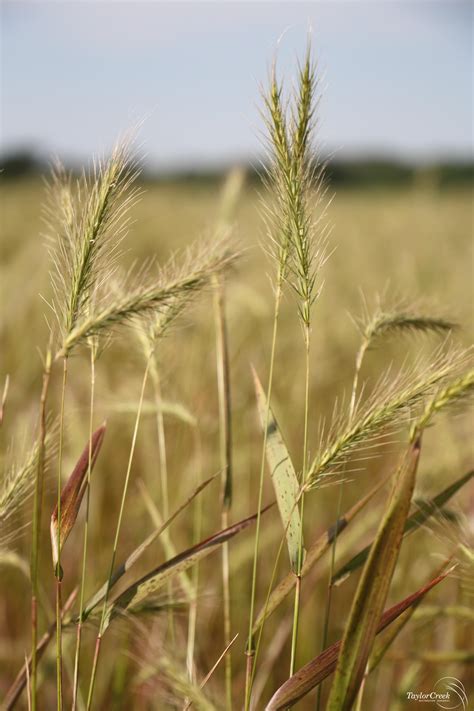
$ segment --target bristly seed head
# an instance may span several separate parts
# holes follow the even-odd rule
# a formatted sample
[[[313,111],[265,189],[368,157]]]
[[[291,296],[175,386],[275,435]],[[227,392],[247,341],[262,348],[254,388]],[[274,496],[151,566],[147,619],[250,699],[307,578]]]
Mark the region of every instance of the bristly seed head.
[[[288,279],[297,297],[299,316],[306,332],[310,330],[311,308],[319,294],[317,279],[327,255],[327,237],[326,216],[327,202],[323,176],[323,168],[318,159],[313,145],[312,136],[315,125],[316,93],[317,85],[315,68],[309,46],[305,61],[298,74],[298,87],[287,109],[282,98],[282,88],[277,79],[275,67],[273,69],[268,93],[264,96],[265,118],[268,134],[267,141],[271,161],[267,172],[266,183],[276,197],[274,207],[266,205],[268,231],[278,265],[277,283],[281,284]]]

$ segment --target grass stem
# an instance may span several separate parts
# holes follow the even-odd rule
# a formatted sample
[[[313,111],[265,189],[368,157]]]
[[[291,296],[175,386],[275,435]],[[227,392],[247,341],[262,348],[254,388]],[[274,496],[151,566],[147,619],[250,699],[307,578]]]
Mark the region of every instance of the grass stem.
[[[156,410],[156,420],[157,436],[159,455],[160,481],[162,503],[161,507],[164,520],[168,520],[169,516],[169,500],[166,438],[162,402],[161,382],[157,359],[155,351],[153,351],[150,371],[153,384]],[[170,603],[168,614],[169,631],[172,645],[174,645],[175,638],[174,615],[172,601],[173,603],[173,587],[170,580],[167,585],[168,597]],[[169,539],[169,531],[165,530],[163,534],[164,539]]]
[[[301,571],[303,563],[303,552],[304,504],[304,488],[301,496],[300,509],[301,527],[298,554],[298,568],[296,574],[297,577],[295,591],[293,625],[291,647],[290,672],[291,677],[294,673],[295,669],[299,619],[299,613],[301,594],[301,581],[302,583]],[[302,481],[304,485],[306,479],[308,460],[308,431],[309,409],[310,371],[310,328],[308,323],[305,328],[305,393],[304,416],[303,457]]]
[[[216,341],[216,357],[219,410],[220,462],[223,479],[221,511],[221,529],[225,529],[229,526],[228,515],[232,500],[232,444],[231,411],[230,372],[227,327],[226,323],[224,285],[221,278],[214,276],[214,297]],[[224,542],[222,549],[222,576],[223,596],[224,642],[226,647],[230,646],[231,634],[230,590],[229,555],[229,549],[228,542]],[[227,711],[232,711],[232,658],[230,648],[224,659],[226,698]]]
[[[43,500],[45,446],[46,432],[46,404],[50,381],[52,358],[51,349],[48,348],[44,364],[42,388],[40,400],[39,431],[39,438],[37,468],[35,480],[33,515],[33,533],[31,563],[31,579],[32,587],[31,610],[31,639],[32,643],[31,662],[31,701],[32,711],[36,711],[37,705],[37,654],[38,632],[38,578],[39,556],[39,544],[41,529],[42,510]]]
[[[282,293],[282,270],[280,266],[275,295],[272,341],[270,359],[270,365],[267,392],[267,402],[265,414],[264,432],[261,455],[256,525],[252,573],[251,594],[249,617],[249,628],[246,654],[247,654],[245,700],[245,711],[249,711],[251,700],[252,683],[254,675],[253,664],[253,659],[255,652],[253,634],[253,626],[255,606],[259,544],[262,502],[267,439],[267,435],[272,389],[279,315]]]
[[[337,536],[335,536],[332,545],[330,561],[328,583],[322,635],[321,652],[327,647],[329,631],[329,627],[332,599],[332,582],[334,574],[336,562]],[[370,337],[365,335],[356,356],[355,367],[352,384],[348,418],[350,424],[353,420],[356,407],[359,378],[363,360],[370,343]],[[343,477],[339,485],[338,499],[336,513],[336,523],[340,519],[342,508],[344,485],[344,479]],[[320,711],[321,707],[323,683],[318,686],[316,701],[316,710]]]
[[[85,588],[89,525],[90,505],[90,492],[92,461],[92,443],[93,425],[95,382],[95,352],[92,344],[90,350],[90,401],[89,424],[89,452],[87,476],[86,507],[86,512],[84,528],[82,565],[79,605],[79,618],[77,626],[76,645],[74,663],[73,688],[72,711],[76,711],[79,677],[80,653],[82,626],[83,622],[82,617],[84,605]]]
[[[106,590],[104,598],[98,635],[97,635],[93,661],[90,681],[87,702],[87,711],[91,708],[96,678],[102,638],[105,628],[106,617],[108,600],[114,571],[119,539],[121,528],[132,465],[135,451],[145,392],[151,360],[151,355],[147,361],[143,376],[139,402],[137,411],[126,473],[117,523],[109,572]]]
[[[63,372],[61,392],[59,433],[58,466],[57,483],[57,518],[58,522],[57,529],[57,564],[55,569],[56,585],[56,668],[57,690],[57,710],[62,711],[63,706],[62,683],[62,613],[61,590],[62,571],[61,564],[61,503],[62,481],[62,460],[63,452],[65,397],[67,380],[68,362],[67,357],[63,357]]]
[[[189,611],[188,626],[187,655],[187,666],[188,676],[191,682],[195,682],[195,671],[194,656],[196,635],[197,615],[197,600],[199,581],[199,563],[196,563],[192,572],[192,598]],[[195,543],[201,539],[203,518],[202,498],[195,502],[194,509],[194,525],[193,538]],[[196,456],[199,463],[196,468],[198,475],[197,479],[200,481],[202,476],[202,456],[201,441],[199,429],[194,430]]]

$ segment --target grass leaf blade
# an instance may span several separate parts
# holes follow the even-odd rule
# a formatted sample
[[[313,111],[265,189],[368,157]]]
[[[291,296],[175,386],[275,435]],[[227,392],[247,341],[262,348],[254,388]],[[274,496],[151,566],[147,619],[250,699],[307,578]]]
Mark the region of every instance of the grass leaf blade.
[[[336,666],[341,646],[341,639],[325,650],[319,655],[301,668],[277,690],[266,707],[266,711],[278,711],[292,706],[323,681],[333,672]],[[377,628],[377,635],[381,632],[408,609],[419,602],[429,591],[447,577],[452,568],[440,574],[424,586],[387,610],[383,615]]]
[[[282,522],[284,529],[292,568],[295,572],[298,567],[300,541],[302,540],[302,526],[300,514],[297,504],[300,488],[293,464],[271,408],[268,408],[268,415],[266,449],[266,456]],[[262,427],[265,426],[267,406],[267,399],[257,374],[253,369],[254,382],[256,393],[258,410]]]
[[[114,615],[122,611],[132,612],[150,595],[162,587],[167,580],[179,573],[183,572],[208,555],[215,551],[224,543],[245,529],[255,521],[257,515],[255,514],[215,534],[180,553],[156,568],[139,580],[130,586],[114,600],[110,604],[107,614],[107,627]]]
[[[317,538],[308,549],[306,557],[303,564],[301,573],[302,577],[308,574],[316,563],[332,545],[335,536],[338,537],[350,523],[365,507],[387,482],[383,480],[378,484],[364,497],[358,501],[339,518],[337,522],[332,525]],[[254,626],[254,633],[256,633],[261,626],[283,601],[296,585],[296,579],[292,572],[289,572],[273,590],[266,604],[258,616]]]
[[[358,586],[344,634],[333,683],[328,700],[327,711],[348,711],[355,700],[375,638],[397,560],[414,488],[422,441],[418,438],[410,447],[398,472],[387,508],[372,546]]]
[[[118,566],[112,575],[110,587],[111,589],[136,562],[148,548],[168,527],[177,516],[193,501],[195,497],[209,485],[218,475],[215,475],[202,482],[166,521],[158,528],[154,531],[130,554],[122,564]],[[104,599],[107,589],[107,581],[89,600],[85,606],[83,615],[84,620],[100,602]]]
[[[416,530],[426,522],[430,517],[434,515],[467,483],[471,480],[474,475],[474,470],[471,470],[450,485],[431,500],[422,504],[406,521],[404,532],[404,536]],[[370,544],[360,551],[350,560],[343,566],[339,570],[334,576],[331,584],[337,586],[346,580],[351,574],[365,563],[370,551]]]

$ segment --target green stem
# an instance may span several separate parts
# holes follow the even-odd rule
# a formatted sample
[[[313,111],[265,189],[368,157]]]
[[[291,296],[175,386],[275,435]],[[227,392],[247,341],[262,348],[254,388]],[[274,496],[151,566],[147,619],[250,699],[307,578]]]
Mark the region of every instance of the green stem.
[[[224,632],[226,647],[230,645],[231,629],[230,593],[229,547],[228,542],[224,542],[222,552],[222,572],[223,594]],[[232,660],[230,648],[226,655],[224,663],[225,667],[226,700],[228,711],[232,711]],[[224,530],[229,526],[228,514],[228,510],[222,510],[221,521],[222,529]]]
[[[254,661],[254,667],[252,671],[252,685],[254,680],[256,671],[256,664],[259,654],[264,627],[267,619],[266,615],[272,591],[274,586],[279,562],[286,540],[286,530],[281,539],[273,567],[272,573],[265,600],[263,611],[263,620],[258,632],[257,643],[256,642]],[[296,503],[297,506],[299,504],[299,500]]]
[[[332,546],[328,582],[326,603],[321,648],[321,653],[326,648],[328,640],[330,615],[331,611],[332,597],[332,581],[334,574],[336,560],[337,536],[335,536]],[[365,336],[356,357],[355,368],[352,385],[350,405],[349,406],[349,424],[353,419],[356,406],[356,402],[360,371],[362,366],[363,359],[369,345],[369,341]],[[344,480],[342,480],[339,486],[339,491],[336,515],[336,527],[341,516],[344,485]],[[316,710],[320,711],[321,707],[323,682],[318,687],[316,702]]]
[[[195,564],[192,574],[193,598],[190,605],[188,624],[187,657],[187,665],[188,675],[191,682],[195,682],[194,654],[196,634],[197,614],[197,599],[199,580],[199,563]],[[202,497],[196,502],[194,508],[194,527],[193,536],[194,542],[201,540],[202,524]],[[200,482],[202,475],[202,458],[200,432],[197,428],[195,431],[195,443],[196,455],[198,459],[198,466],[196,467],[198,474],[198,479]]]
[[[291,647],[290,672],[290,676],[294,675],[295,668],[298,633],[301,592],[301,570],[303,562],[303,536],[304,514],[304,488],[301,496],[300,513],[300,519],[301,523],[298,553],[298,568],[296,572],[297,577],[295,590],[293,624]],[[305,327],[305,361],[306,365],[305,374],[305,394],[304,419],[303,460],[302,483],[305,484],[307,472],[308,452],[308,431],[309,409],[310,369],[310,328],[308,323]]]
[[[365,687],[369,672],[368,667],[368,663],[359,689],[356,701],[354,708],[354,711],[363,711],[363,707],[362,704]]]
[[[168,473],[164,419],[162,407],[162,399],[161,386],[158,368],[155,355],[153,355],[151,372],[154,389],[156,412],[156,418],[157,434],[159,449],[160,473],[160,479],[162,499],[162,512],[165,521],[169,516],[169,502],[168,479]]]
[[[142,382],[140,397],[135,423],[127,468],[114,540],[113,549],[106,590],[104,598],[100,623],[99,628],[99,632],[97,636],[87,701],[87,711],[91,708],[92,701],[96,678],[102,638],[105,628],[107,605],[112,582],[119,539],[131,471],[135,450],[145,391],[150,366],[151,356],[147,360]]]
[[[329,570],[326,602],[324,618],[321,648],[321,653],[326,648],[328,640],[330,615],[331,611],[332,595],[332,581],[335,569],[336,555],[336,540],[337,536],[336,535],[331,550],[331,554]],[[339,484],[338,500],[336,514],[336,527],[337,527],[342,509],[343,487],[343,482]],[[318,687],[316,709],[320,711],[322,698],[322,690],[323,684],[321,683]]]
[[[164,421],[162,406],[162,398],[161,385],[158,365],[155,352],[153,351],[151,366],[151,376],[153,381],[156,413],[156,419],[157,435],[159,455],[160,479],[162,502],[162,510],[164,521],[168,520],[169,516],[168,468],[167,463],[166,441]],[[168,597],[170,604],[168,612],[168,619],[171,644],[174,645],[175,640],[174,616],[172,603],[173,601],[173,586],[170,580],[167,585]],[[169,542],[169,531],[165,530],[162,536]]]
[[[230,373],[227,332],[225,315],[224,286],[219,277],[214,276],[214,297],[216,341],[216,361],[219,407],[220,462],[223,476],[221,520],[221,528],[225,529],[228,525],[228,515],[232,500],[232,441],[231,418]],[[230,646],[231,634],[230,590],[229,555],[229,549],[228,542],[224,542],[222,549],[222,576],[223,598],[224,638],[225,647]],[[227,711],[232,711],[232,657],[230,647],[224,661]]]
[[[63,358],[63,373],[61,393],[59,441],[58,460],[57,493],[57,512],[58,516],[57,537],[57,563],[55,571],[56,583],[56,666],[57,688],[57,710],[62,711],[63,706],[62,689],[62,618],[61,585],[62,574],[61,565],[61,501],[62,479],[62,467],[64,422],[65,397],[67,378],[67,365],[68,363],[67,356]]]
[[[49,387],[52,361],[51,350],[48,349],[44,365],[42,389],[40,401],[39,432],[38,455],[34,495],[33,532],[31,563],[32,596],[31,603],[32,648],[31,657],[31,705],[32,711],[36,711],[37,705],[37,655],[38,633],[38,576],[39,554],[39,542],[41,527],[43,496],[44,472],[45,441],[46,435],[46,404]]]
[[[84,528],[82,565],[79,608],[79,618],[77,629],[76,643],[74,665],[73,690],[72,711],[76,710],[77,702],[81,639],[82,627],[83,622],[82,617],[84,604],[87,555],[90,506],[90,494],[92,459],[92,444],[94,403],[95,381],[95,355],[93,346],[91,344],[90,351],[90,372],[91,376],[90,391],[89,441],[89,451],[87,477],[86,506],[86,512]]]
[[[253,675],[253,658],[255,653],[253,635],[253,626],[256,592],[259,538],[260,534],[261,514],[262,501],[267,438],[267,434],[272,388],[278,326],[279,311],[282,293],[282,285],[281,268],[280,270],[275,297],[272,343],[271,347],[270,366],[267,393],[267,401],[264,425],[264,432],[261,459],[257,510],[256,529],[255,535],[251,593],[247,650],[245,705],[245,711],[249,711],[250,707]]]
[[[63,706],[62,689],[62,619],[61,582],[60,578],[56,576],[56,604],[55,608],[56,620],[56,665],[57,687],[57,707],[58,711],[62,711]]]

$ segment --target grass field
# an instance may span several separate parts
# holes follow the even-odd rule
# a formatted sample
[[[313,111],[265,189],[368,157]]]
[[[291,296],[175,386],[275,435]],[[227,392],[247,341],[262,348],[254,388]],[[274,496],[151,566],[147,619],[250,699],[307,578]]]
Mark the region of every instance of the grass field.
[[[308,447],[310,459],[318,455],[319,429],[324,418],[330,419],[335,405],[347,409],[360,335],[352,318],[374,308],[379,294],[388,305],[402,301],[413,309],[460,323],[452,338],[465,347],[472,341],[472,193],[469,189],[439,191],[427,184],[397,190],[344,190],[335,195],[328,209],[330,256],[322,271],[323,290],[313,310]],[[197,609],[192,673],[197,682],[204,678],[225,648],[223,620],[221,554],[217,551],[173,580],[174,612],[154,610],[115,619],[103,643],[95,693],[94,709],[141,709],[182,708],[185,698],[194,698],[194,708],[225,708],[223,661],[201,692],[188,686],[186,656],[189,651],[190,611]],[[49,261],[42,236],[41,209],[45,197],[41,181],[34,179],[2,182],[2,371],[11,377],[1,434],[5,466],[12,460],[20,463],[36,437],[42,366],[38,349],[44,352],[49,337],[40,293],[49,296]],[[234,493],[229,524],[256,512],[262,440],[250,365],[266,385],[272,332],[274,264],[264,252],[265,238],[257,186],[244,184],[232,220],[232,242],[242,254],[227,273],[225,294],[231,383]],[[174,511],[202,480],[219,471],[219,406],[216,382],[216,340],[212,289],[206,290],[187,310],[157,348],[169,482],[169,512]],[[96,362],[94,429],[107,419],[105,440],[92,475],[86,598],[106,580],[145,363],[142,345],[136,327],[122,330]],[[469,696],[469,664],[470,593],[454,574],[428,595],[366,683],[361,709],[418,709],[406,699],[406,691],[430,690],[441,676],[461,679]],[[218,218],[221,185],[146,183],[124,242],[123,266],[155,254],[160,263],[198,237],[212,238]],[[31,648],[29,569],[32,501],[29,494],[5,525],[1,578],[0,629],[0,693],[6,693]],[[116,561],[120,562],[157,527],[156,508],[163,514],[154,384],[148,381]],[[305,351],[293,293],[288,289],[283,297],[271,403],[297,471],[303,469],[302,454]],[[454,416],[442,414],[425,433],[415,497],[432,497],[472,468],[471,418],[463,412]],[[156,541],[118,585],[122,589],[169,557],[221,529],[220,483],[217,478],[172,522],[168,537]],[[232,639],[232,691],[235,709],[243,703],[254,533],[249,527],[229,542]],[[385,608],[408,595],[428,581],[451,550],[451,537],[461,535],[455,524],[430,523],[404,542]],[[65,482],[89,438],[89,353],[85,347],[69,358],[62,474]],[[255,680],[260,710],[289,674],[293,600],[291,595],[266,624]],[[296,670],[321,651],[330,558],[329,550],[302,581]],[[396,332],[368,352],[361,371],[367,397],[382,372],[391,364],[394,371],[433,351],[446,335]],[[395,468],[407,436],[400,433],[357,473],[348,465],[341,510],[346,510]],[[335,569],[373,539],[389,493],[387,485],[338,540]],[[255,611],[264,603],[283,530],[275,507],[262,517]],[[338,483],[310,492],[305,499],[305,541],[309,543],[336,520],[340,488]],[[41,537],[40,577],[40,635],[54,619],[54,580],[48,530],[50,513],[44,513]],[[84,505],[63,553],[63,602],[80,580]],[[333,590],[327,644],[342,637],[360,572]],[[57,701],[54,639],[38,667],[38,708],[51,710]],[[85,681],[81,687],[77,708],[84,708],[98,622],[91,619],[84,628],[81,661]],[[63,632],[64,701],[69,708],[76,635]],[[472,481],[447,504],[450,511],[472,523]],[[60,408],[61,367],[53,369],[48,408],[56,417]],[[46,478],[44,512],[54,510],[57,466],[54,462]],[[289,571],[285,549],[277,567],[277,581]],[[270,477],[265,474],[263,502],[274,499]],[[297,708],[316,709],[312,691]],[[169,600],[171,588],[161,588],[156,604]],[[328,679],[321,688],[324,702],[331,686]],[[185,596],[197,586],[195,604]],[[24,692],[17,708],[28,708]]]

